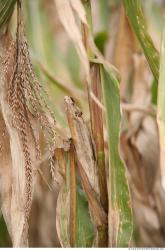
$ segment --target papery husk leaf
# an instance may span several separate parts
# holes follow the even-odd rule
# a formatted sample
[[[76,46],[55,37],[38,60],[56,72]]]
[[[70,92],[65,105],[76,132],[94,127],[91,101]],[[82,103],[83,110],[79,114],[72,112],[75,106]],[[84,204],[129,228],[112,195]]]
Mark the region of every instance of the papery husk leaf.
[[[65,97],[66,112],[71,133],[75,149],[78,168],[79,173],[82,186],[86,194],[87,199],[89,203],[89,207],[91,212],[92,219],[94,223],[96,228],[101,231],[107,229],[107,215],[101,205],[100,200],[100,195],[98,187],[98,178],[96,170],[95,152],[94,151],[92,139],[89,130],[86,125],[83,119],[81,111],[70,97]],[[105,240],[102,239],[102,244],[105,244]]]

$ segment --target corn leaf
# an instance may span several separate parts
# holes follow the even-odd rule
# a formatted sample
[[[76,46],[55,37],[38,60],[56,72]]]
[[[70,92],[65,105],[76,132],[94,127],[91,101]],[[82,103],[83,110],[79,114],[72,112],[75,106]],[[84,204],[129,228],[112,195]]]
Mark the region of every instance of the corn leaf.
[[[160,151],[160,163],[161,171],[162,183],[164,190],[165,188],[165,24],[164,27],[162,35],[161,55],[160,62],[160,66],[159,81],[158,90],[157,109],[157,118],[159,133]]]
[[[104,54],[105,46],[108,39],[108,33],[106,31],[102,31],[98,33],[97,33],[94,40],[95,40],[95,43],[97,47],[100,51],[103,55]]]
[[[109,198],[110,202],[109,207],[109,228],[110,246],[115,247],[115,246],[120,247],[128,246],[131,238],[132,230],[132,214],[130,206],[130,200],[128,187],[127,182],[125,175],[125,167],[119,153],[119,145],[120,123],[121,119],[120,110],[120,101],[118,81],[112,71],[108,68],[101,64],[101,79],[103,91],[104,101],[106,112],[106,117],[108,132],[109,154],[109,160],[110,158],[109,167]]]
[[[84,193],[80,186],[78,184],[77,187],[77,213],[76,220],[77,228],[76,243],[76,247],[91,247],[95,236],[94,227],[91,221],[88,207],[88,203]]]
[[[13,12],[16,1],[17,0],[0,0],[0,28],[1,30],[4,26],[9,20]]]
[[[61,246],[64,247],[70,247],[69,235],[68,231],[69,217],[68,213],[69,201],[69,188],[67,184],[65,182],[62,187],[58,196],[56,211],[56,225],[58,237],[60,241]]]
[[[109,25],[109,17],[110,13],[109,15],[110,11],[108,10],[110,10],[108,1],[106,0],[100,0],[98,1],[99,7],[99,13],[101,17],[101,22],[103,30],[107,30]]]
[[[91,247],[93,242],[94,236],[94,227],[91,221],[88,207],[88,203],[84,194],[83,190],[78,186],[77,187],[77,197],[76,218],[76,247]],[[67,183],[65,183],[62,188],[59,195],[58,199],[57,208],[57,219],[56,221],[58,234],[60,241],[61,245],[64,247],[70,247],[69,236],[68,224],[69,222],[69,190],[66,184]]]
[[[148,34],[146,25],[141,6],[141,1],[139,0],[124,0],[123,2],[127,16],[132,28],[134,31],[139,41],[147,60],[154,77],[157,82],[158,82],[159,72],[159,55],[157,50],[154,45],[152,40],[149,34]]]
[[[11,247],[12,245],[11,246],[11,241],[9,235],[5,222],[3,216],[1,216],[0,221],[0,237],[1,235],[0,240],[0,247]]]

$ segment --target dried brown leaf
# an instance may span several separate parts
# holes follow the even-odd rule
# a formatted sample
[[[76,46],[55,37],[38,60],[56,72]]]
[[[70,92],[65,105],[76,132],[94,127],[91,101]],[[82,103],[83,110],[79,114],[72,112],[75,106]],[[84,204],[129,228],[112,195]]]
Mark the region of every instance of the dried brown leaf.
[[[151,116],[144,112],[132,109],[132,110],[128,119],[130,129],[122,134],[121,141],[121,145],[124,159],[128,168],[130,186],[131,190],[132,201],[135,218],[139,231],[142,246],[162,246],[165,244],[164,239],[164,226],[162,222],[164,219],[164,203],[165,198],[163,189],[161,185],[160,176],[159,148],[158,135],[158,131],[156,122],[156,118]],[[151,105],[150,94],[150,82],[151,82],[149,70],[143,55],[136,54],[134,57],[134,72],[135,70],[132,98],[132,106],[135,105],[142,108],[149,109]]]
[[[11,74],[11,71],[1,73],[0,87],[1,91],[0,102],[2,113],[9,137],[10,146],[12,163],[11,165],[12,181],[12,188],[11,201],[10,216],[11,230],[13,246],[27,246],[27,226],[26,217],[24,212],[25,200],[25,172],[24,168],[25,162],[23,153],[22,148],[21,140],[18,132],[12,125],[12,116],[11,111],[7,102],[7,88],[6,90],[9,75]],[[10,60],[11,68],[13,62]],[[10,230],[10,223],[9,225],[9,232]]]
[[[9,140],[9,136],[6,130],[4,121],[1,113],[0,118],[0,127],[1,131],[5,131],[5,133],[1,133],[0,136],[0,146],[1,144],[0,151],[0,158],[1,162],[0,169],[0,203],[3,216],[5,221],[7,225],[8,231],[10,235],[11,239],[12,238],[12,234],[11,217],[11,213],[10,206],[11,208],[12,188],[12,163],[10,151]]]
[[[70,193],[65,183],[62,186],[58,196],[57,202],[56,213],[56,224],[57,232],[61,246],[64,247],[70,247],[69,231],[66,228],[65,224],[69,225],[69,217],[70,209],[69,211],[70,205]]]
[[[76,245],[76,205],[77,201],[76,194],[77,196],[76,187],[76,164],[75,155],[74,146],[72,142],[70,152],[70,214],[69,227],[70,239],[70,243],[71,247],[75,247]]]
[[[107,216],[102,207],[100,201],[98,185],[98,178],[96,170],[96,163],[94,150],[92,141],[90,133],[82,117],[82,113],[71,98],[65,97],[66,112],[67,114],[68,122],[70,129],[75,149],[78,167],[79,172],[82,185],[87,197],[89,203],[90,209],[92,216],[92,218],[98,230],[102,230],[107,228]]]
[[[100,197],[101,204],[103,205],[105,211],[107,212],[108,210],[108,200],[107,181],[107,177],[105,163],[104,142],[103,120],[103,111],[98,105],[91,97],[90,99],[90,111],[91,121],[92,135],[94,140],[96,159],[96,164],[98,176],[99,183]],[[102,101],[102,91],[101,87],[100,70],[99,65],[94,63],[91,63],[90,69],[91,79],[91,87],[92,91],[96,97],[97,97],[100,102]]]
[[[96,165],[95,156],[94,152],[93,145],[90,133],[82,118],[82,113],[78,107],[77,107],[72,99],[66,96],[64,101],[65,101],[67,116],[71,134],[75,147],[79,162],[80,162],[90,182],[91,187],[95,190],[96,193],[99,197],[98,180],[98,179],[96,171]]]
[[[130,76],[133,71],[133,54],[137,51],[136,44],[135,36],[129,24],[125,13],[123,7],[121,7],[119,21],[119,26],[117,30],[116,38],[114,42],[113,57],[113,62],[120,72],[121,76],[120,89],[121,98],[126,99],[126,92]]]

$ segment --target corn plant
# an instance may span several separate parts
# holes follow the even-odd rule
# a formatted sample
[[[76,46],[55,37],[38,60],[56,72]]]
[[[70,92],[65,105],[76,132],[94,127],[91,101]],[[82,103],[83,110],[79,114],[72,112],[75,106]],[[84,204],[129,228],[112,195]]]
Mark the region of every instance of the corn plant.
[[[0,223],[3,228],[8,227],[5,233],[6,243],[0,243],[5,246],[10,244],[14,247],[42,246],[81,247],[120,247],[143,246],[163,247],[165,243],[164,211],[165,207],[164,182],[165,175],[164,164],[164,81],[164,27],[162,34],[162,43],[160,55],[148,31],[145,16],[147,7],[138,0],[109,1],[103,0],[34,0],[0,0],[0,62],[1,66],[0,85],[0,124],[1,128],[0,143],[0,182],[1,208],[3,219]],[[96,33],[96,24],[98,18],[101,31]]]

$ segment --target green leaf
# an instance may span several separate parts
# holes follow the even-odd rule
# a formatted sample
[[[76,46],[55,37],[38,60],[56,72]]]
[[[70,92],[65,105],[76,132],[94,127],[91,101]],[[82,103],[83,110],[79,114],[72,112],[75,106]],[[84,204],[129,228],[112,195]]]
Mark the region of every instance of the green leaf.
[[[11,241],[7,228],[6,224],[2,215],[0,215],[0,247],[11,247],[12,245]]]
[[[16,0],[0,0],[0,28],[1,30],[4,26],[9,20],[13,12],[15,6]]]
[[[149,65],[155,79],[158,83],[159,73],[159,54],[155,47],[151,38],[147,31],[147,29],[146,25],[141,6],[141,1],[139,0],[123,0],[124,5],[127,16],[131,26],[135,33],[139,41],[144,53]]]
[[[132,214],[130,200],[130,198],[127,181],[125,174],[125,167],[119,153],[119,146],[120,124],[121,121],[120,106],[119,83],[113,72],[108,68],[101,64],[101,80],[103,92],[105,109],[106,109],[106,118],[108,133],[109,155],[109,186],[110,194],[109,215],[110,221],[109,234],[110,240],[112,247],[128,247],[131,239],[133,227]],[[116,226],[115,223],[115,218],[116,220]],[[113,221],[111,220],[113,216]],[[119,221],[119,226],[117,225]],[[117,228],[115,231],[115,226]]]
[[[27,17],[27,34],[29,42],[31,46],[33,54],[35,51],[35,54],[39,60],[45,64],[48,68],[54,68],[54,54],[53,33],[50,27],[51,27],[50,22],[49,20],[46,12],[42,5],[42,1],[38,0],[33,1],[25,0],[24,1],[24,8],[25,14]]]
[[[157,82],[154,80],[153,80],[151,88],[151,95],[152,99],[151,97],[151,102],[156,105],[157,105],[157,100],[158,86]]]
[[[109,25],[109,17],[110,13],[109,15],[110,11],[109,11],[110,9],[109,4],[107,0],[99,0],[98,2],[99,6],[99,10],[100,16],[101,17],[100,20],[102,24],[102,28],[107,30]]]
[[[74,43],[69,43],[69,45],[67,49],[65,60],[66,65],[70,73],[72,82],[78,87],[81,87],[80,70],[80,61],[75,48],[73,44]]]
[[[77,214],[76,218],[77,228],[76,247],[91,247],[94,239],[95,234],[94,231],[94,227],[91,221],[89,212],[87,199],[86,199],[84,191],[82,190],[80,186],[77,186]]]
[[[94,38],[95,42],[95,43],[97,47],[103,55],[104,53],[105,45],[108,39],[108,35],[106,31],[102,31],[100,32],[95,35],[95,40]]]

